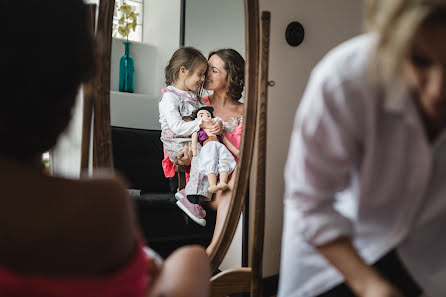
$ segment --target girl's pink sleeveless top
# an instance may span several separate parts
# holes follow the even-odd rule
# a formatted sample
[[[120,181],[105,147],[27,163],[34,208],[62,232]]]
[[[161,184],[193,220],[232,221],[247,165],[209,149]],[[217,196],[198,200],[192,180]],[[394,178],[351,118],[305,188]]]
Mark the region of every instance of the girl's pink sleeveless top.
[[[141,297],[146,294],[150,279],[148,274],[149,266],[155,264],[148,259],[143,250],[141,245],[136,254],[130,262],[130,263],[120,270],[107,276],[78,277],[62,277],[24,276],[6,270],[0,267],[0,296],[5,297],[16,297],[20,296],[33,297]]]
[[[243,123],[240,123],[231,133],[225,132],[224,133],[224,134],[229,141],[238,149],[240,149],[241,138],[242,134],[243,127]],[[175,164],[172,163],[166,153],[164,151],[164,158],[162,162],[162,166],[166,177],[173,177],[175,174],[176,168]],[[209,96],[207,96],[202,98],[202,100],[207,106],[211,106]],[[188,176],[186,176],[186,180],[188,180]],[[237,162],[237,158],[234,156],[236,160]]]

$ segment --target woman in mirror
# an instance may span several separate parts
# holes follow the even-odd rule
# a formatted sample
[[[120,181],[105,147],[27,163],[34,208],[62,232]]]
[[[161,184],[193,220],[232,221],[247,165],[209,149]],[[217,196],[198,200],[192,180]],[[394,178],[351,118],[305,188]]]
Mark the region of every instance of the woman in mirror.
[[[17,5],[12,1],[2,3],[4,26],[3,38],[8,39],[8,46],[0,46],[1,61],[2,107],[0,111],[0,184],[2,205],[0,209],[0,235],[2,242],[0,249],[0,296],[130,296],[208,296],[210,274],[209,259],[202,247],[188,247],[178,250],[162,264],[151,253],[147,252],[136,224],[134,209],[123,182],[111,174],[89,179],[75,180],[49,176],[42,173],[41,154],[55,145],[57,139],[69,123],[73,106],[81,84],[91,78],[94,71],[94,44],[85,17],[85,6],[82,0],[60,0],[37,1],[26,0],[22,2],[20,12],[22,19],[17,23]]]
[[[213,94],[202,98],[206,105],[213,107],[215,115],[221,118],[223,122],[223,131],[226,138],[239,150],[242,136],[244,105],[240,101],[244,88],[245,61],[241,55],[234,49],[220,49],[209,54],[207,74],[204,89],[214,92]],[[216,242],[220,235],[227,215],[229,210],[231,196],[234,186],[237,167],[232,173],[228,184],[229,190],[223,191],[218,191],[210,203],[210,207],[217,211],[215,227],[213,237],[211,242],[207,249],[207,253],[210,254],[214,251]]]
[[[369,32],[344,43],[330,52],[313,70],[297,113],[285,173],[286,186],[284,227],[279,292],[279,296],[374,296],[387,297],[444,296],[446,289],[446,241],[444,237],[446,222],[446,158],[444,153],[446,148],[446,0],[368,0]]]

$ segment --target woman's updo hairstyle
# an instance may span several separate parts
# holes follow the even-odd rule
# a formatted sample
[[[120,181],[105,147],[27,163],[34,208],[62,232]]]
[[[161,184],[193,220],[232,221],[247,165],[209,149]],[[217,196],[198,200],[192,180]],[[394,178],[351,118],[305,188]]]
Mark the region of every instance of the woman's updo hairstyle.
[[[227,74],[227,78],[228,88],[227,95],[233,99],[233,100],[238,101],[242,97],[242,93],[244,88],[245,60],[243,58],[236,50],[227,48],[229,49],[222,49],[214,51],[209,54],[209,58],[214,55],[216,55],[224,61],[225,65],[224,69],[226,70]]]
[[[165,69],[165,82],[167,86],[174,84],[178,78],[179,73],[180,69],[184,66],[187,70],[193,73],[198,66],[202,64],[207,64],[207,61],[203,54],[198,50],[192,47],[181,47],[175,51],[168,64]]]

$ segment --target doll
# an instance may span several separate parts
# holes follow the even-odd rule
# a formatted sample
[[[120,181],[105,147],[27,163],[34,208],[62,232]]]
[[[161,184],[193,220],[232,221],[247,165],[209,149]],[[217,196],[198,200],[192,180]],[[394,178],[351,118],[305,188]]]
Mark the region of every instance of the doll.
[[[209,183],[208,191],[214,193],[220,190],[225,191],[228,187],[228,177],[237,164],[231,152],[237,157],[239,156],[239,150],[225,137],[223,133],[220,135],[215,135],[209,132],[208,129],[200,129],[199,131],[192,134],[192,153],[195,158],[197,155],[197,142],[199,142],[202,146],[199,156],[199,169],[200,173],[207,175]],[[195,111],[192,117],[196,120],[202,120],[204,122],[214,121],[213,108],[209,106],[204,106]],[[219,181],[217,185],[217,178],[219,178]]]

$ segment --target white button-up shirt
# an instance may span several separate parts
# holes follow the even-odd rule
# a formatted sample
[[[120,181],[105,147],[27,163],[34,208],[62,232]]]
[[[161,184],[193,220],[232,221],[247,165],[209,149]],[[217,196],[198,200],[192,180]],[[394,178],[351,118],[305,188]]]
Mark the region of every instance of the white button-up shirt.
[[[371,82],[368,69],[369,58],[377,39],[372,35],[361,35],[335,48],[319,63],[313,71],[296,116],[285,173],[285,208],[279,293],[279,297],[315,296],[330,289],[343,281],[341,274],[313,248],[343,236],[350,236],[360,255],[369,263],[373,263],[390,250],[396,248],[408,270],[429,297],[446,296],[446,144],[446,133],[442,133],[433,144],[429,142],[412,96],[405,95]]]

